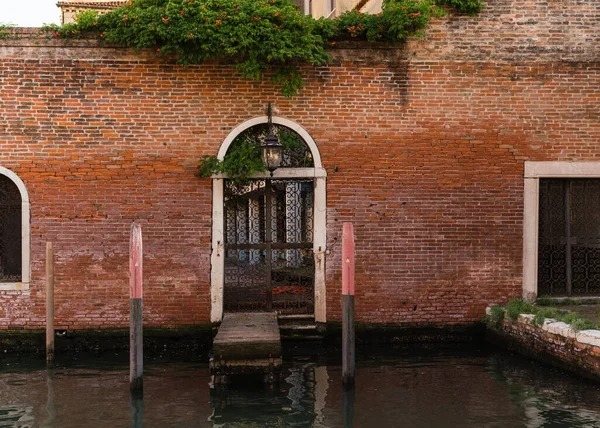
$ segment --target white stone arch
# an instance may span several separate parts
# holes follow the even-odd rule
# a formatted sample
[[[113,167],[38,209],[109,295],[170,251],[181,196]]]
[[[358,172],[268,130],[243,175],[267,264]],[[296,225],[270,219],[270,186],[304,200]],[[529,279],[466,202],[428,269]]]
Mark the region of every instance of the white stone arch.
[[[314,166],[307,168],[281,168],[274,171],[273,178],[312,178],[314,182],[314,224],[313,249],[315,260],[315,294],[314,298],[315,310],[315,322],[326,323],[325,253],[326,254],[326,172],[322,166],[320,153],[315,142],[307,131],[296,123],[282,117],[272,116],[272,123],[284,126],[296,132],[306,143],[312,155]],[[211,322],[220,322],[223,315],[224,264],[224,227],[223,223],[224,207],[224,175],[214,175],[213,180],[212,248],[211,259]],[[268,116],[260,116],[246,121],[234,128],[224,140],[218,152],[218,159],[223,160],[231,144],[237,136],[250,127],[268,122]],[[256,178],[263,178],[268,177],[269,173],[256,174]]]
[[[0,166],[0,175],[3,175],[10,179],[16,185],[19,190],[21,198],[21,222],[22,244],[22,255],[21,282],[4,282],[0,283],[0,290],[28,290],[30,283],[30,205],[28,193],[25,185],[15,172]]]
[[[282,117],[272,116],[272,123],[284,126],[296,132],[306,143],[312,155],[315,169],[322,169],[321,157],[318,148],[316,144],[308,132],[302,127],[296,123]],[[230,146],[236,137],[246,130],[254,126],[261,124],[268,123],[268,116],[261,116],[249,120],[239,125],[230,132],[223,142],[219,150],[217,157],[219,160],[223,160]]]

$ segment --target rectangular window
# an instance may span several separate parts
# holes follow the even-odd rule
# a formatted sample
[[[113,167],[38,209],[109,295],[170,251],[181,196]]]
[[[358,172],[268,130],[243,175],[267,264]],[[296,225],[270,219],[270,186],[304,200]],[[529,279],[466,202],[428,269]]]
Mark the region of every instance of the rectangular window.
[[[600,178],[540,178],[539,183],[538,253],[538,295],[561,296],[600,295]]]

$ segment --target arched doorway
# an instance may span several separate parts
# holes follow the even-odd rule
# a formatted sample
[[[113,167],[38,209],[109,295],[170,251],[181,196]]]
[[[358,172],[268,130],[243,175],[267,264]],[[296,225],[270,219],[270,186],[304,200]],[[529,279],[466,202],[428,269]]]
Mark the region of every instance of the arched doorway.
[[[322,166],[319,152],[314,141],[302,127],[284,118],[273,117],[272,121],[281,138],[292,143],[285,151],[283,165],[275,171],[272,178],[269,173],[255,174],[249,182],[236,183],[223,176],[213,176],[213,216],[211,270],[211,322],[220,322],[224,311],[272,310],[282,313],[314,314],[316,322],[325,322],[325,265],[324,261],[326,237],[326,173]],[[218,158],[223,161],[229,150],[245,138],[261,138],[269,118],[265,116],[252,119],[238,126],[227,136],[218,153]]]

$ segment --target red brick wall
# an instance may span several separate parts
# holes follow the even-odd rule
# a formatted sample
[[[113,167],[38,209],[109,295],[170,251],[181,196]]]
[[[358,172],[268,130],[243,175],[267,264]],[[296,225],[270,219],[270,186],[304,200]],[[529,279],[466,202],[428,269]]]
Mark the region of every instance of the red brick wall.
[[[446,325],[479,321],[488,302],[500,302],[521,294],[523,171],[524,160],[600,160],[598,33],[597,4],[594,0],[561,3],[496,0],[478,17],[452,17],[435,22],[424,39],[415,39],[397,48],[352,44],[332,50],[334,61],[328,67],[306,68],[307,85],[300,95],[286,100],[269,83],[241,80],[228,65],[213,64],[185,67],[159,61],[149,54],[102,47],[87,41],[58,41],[23,32],[18,39],[0,40],[0,165],[18,173],[30,192],[32,236],[32,279],[30,292],[0,292],[0,328],[40,328],[44,321],[44,244],[52,240],[57,255],[56,328],[127,326],[128,320],[127,255],[129,226],[134,219],[143,225],[145,258],[145,317],[147,326],[173,326],[208,322],[210,307],[211,182],[193,177],[199,157],[216,154],[223,139],[237,124],[264,114],[267,102],[274,102],[282,116],[301,124],[317,141],[328,176],[327,319],[340,320],[340,251],[342,221],[355,222],[357,253],[357,316],[360,321]]]

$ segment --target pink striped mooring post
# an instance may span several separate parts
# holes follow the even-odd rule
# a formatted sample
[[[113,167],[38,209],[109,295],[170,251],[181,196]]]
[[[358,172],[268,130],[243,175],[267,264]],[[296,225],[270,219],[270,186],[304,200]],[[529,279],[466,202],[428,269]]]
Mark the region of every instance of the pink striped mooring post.
[[[346,222],[343,224],[342,247],[342,349],[342,367],[343,383],[346,387],[354,385],[355,361],[355,339],[354,316],[354,295],[355,291],[354,276],[355,271],[354,254],[354,232],[352,223]]]
[[[47,365],[50,369],[54,367],[55,348],[55,341],[54,337],[55,333],[54,326],[54,289],[55,285],[54,274],[54,254],[52,242],[47,242],[46,245],[46,355]]]
[[[142,322],[143,270],[142,262],[143,258],[142,239],[141,227],[134,223],[131,228],[130,245],[129,273],[130,303],[130,387],[132,391],[137,391],[141,392],[143,389],[143,337]]]
[[[345,222],[343,225],[342,248],[343,269],[342,272],[342,295],[355,295],[354,278],[354,237],[353,224],[349,222]]]

